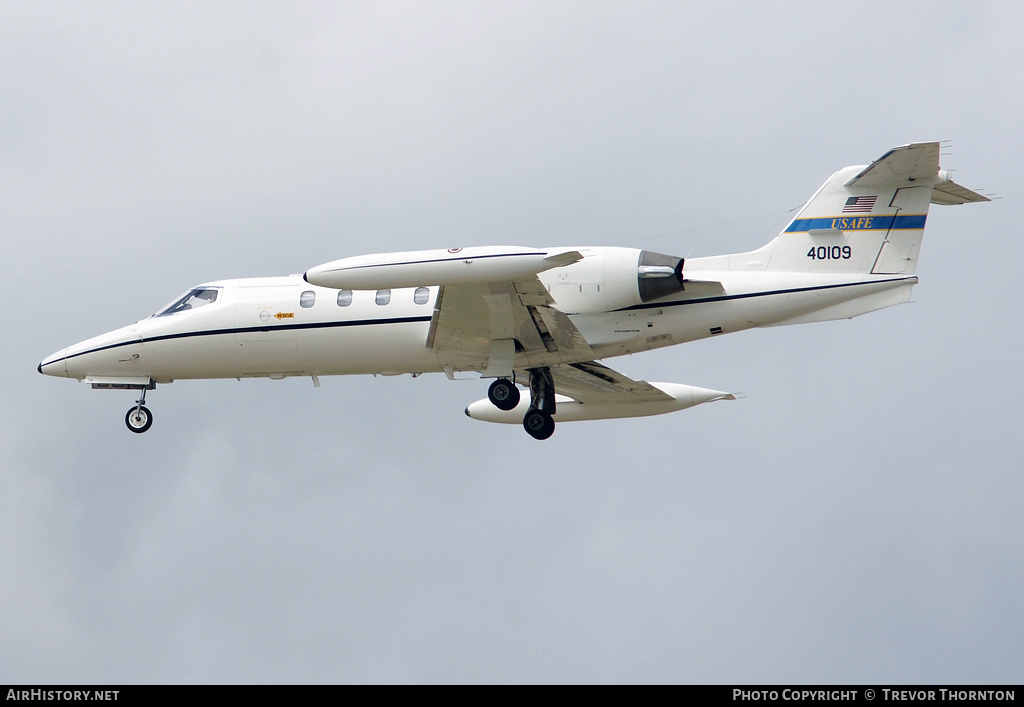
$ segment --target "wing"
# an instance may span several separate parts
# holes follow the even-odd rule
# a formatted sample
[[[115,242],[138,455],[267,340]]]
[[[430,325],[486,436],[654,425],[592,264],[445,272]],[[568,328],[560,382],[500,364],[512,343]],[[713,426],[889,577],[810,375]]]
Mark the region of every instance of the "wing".
[[[575,263],[584,257],[577,251],[498,246],[377,254],[342,259],[311,268],[302,277],[311,284],[340,289],[374,289],[436,285],[440,286],[425,346],[436,351],[441,366],[451,378],[458,371],[483,371],[485,376],[511,376],[516,365],[527,368],[580,361],[595,358],[589,345],[567,316],[554,306],[555,301],[536,275],[541,272]]]
[[[595,361],[586,361],[558,366],[551,369],[556,392],[573,399],[582,404],[615,404],[656,402],[673,400],[672,396],[647,382],[634,380]]]
[[[426,343],[427,347],[435,350],[444,369],[451,376],[458,371],[477,370],[489,375],[511,376],[514,367],[525,368],[566,364],[594,358],[594,354],[586,340],[565,313],[556,308],[554,299],[537,277],[533,276],[507,281],[445,285],[439,291]]]
[[[663,414],[718,400],[735,400],[736,396],[726,392],[675,383],[652,383],[636,381],[593,360],[553,366],[550,370],[556,394],[554,420],[559,421],[590,420],[624,418]],[[515,409],[501,411],[486,398],[470,404],[466,409],[466,414],[474,419],[505,424],[521,424],[532,403],[525,396]]]

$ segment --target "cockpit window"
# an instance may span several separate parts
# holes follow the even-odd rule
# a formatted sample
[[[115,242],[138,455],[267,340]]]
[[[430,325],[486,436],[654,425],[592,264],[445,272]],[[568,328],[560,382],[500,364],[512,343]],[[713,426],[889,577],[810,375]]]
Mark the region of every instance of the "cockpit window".
[[[158,312],[155,316],[166,316],[176,314],[185,311],[199,308],[214,303],[217,299],[219,294],[219,290],[215,288],[197,288],[190,291],[180,298],[168,306]]]

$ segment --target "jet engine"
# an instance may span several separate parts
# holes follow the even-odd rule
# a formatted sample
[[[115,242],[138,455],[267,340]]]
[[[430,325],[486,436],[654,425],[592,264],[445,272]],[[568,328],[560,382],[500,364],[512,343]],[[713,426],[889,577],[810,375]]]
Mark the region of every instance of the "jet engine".
[[[651,302],[684,291],[683,258],[650,251],[626,248],[606,247],[602,248],[578,249],[585,256],[582,260],[560,269],[542,273],[541,277],[553,295],[559,308],[570,313],[591,313],[613,311]]]
[[[645,250],[640,252],[637,270],[637,284],[641,302],[645,303],[684,291],[683,267],[685,259]]]

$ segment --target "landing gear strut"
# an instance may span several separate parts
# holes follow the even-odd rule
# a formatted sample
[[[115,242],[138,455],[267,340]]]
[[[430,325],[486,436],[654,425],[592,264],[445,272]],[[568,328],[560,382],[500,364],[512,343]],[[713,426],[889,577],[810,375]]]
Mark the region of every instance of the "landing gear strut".
[[[488,397],[491,403],[501,410],[506,411],[514,409],[519,403],[521,397],[518,389],[513,382],[505,378],[499,378],[490,385],[488,392]]]
[[[549,367],[529,368],[531,400],[530,407],[523,420],[524,429],[534,438],[540,440],[548,439],[554,433],[555,423],[552,417],[555,411],[554,384]]]
[[[129,410],[125,417],[125,422],[128,429],[135,433],[141,433],[145,432],[152,426],[153,418],[151,411],[144,406],[146,394],[148,388],[142,388],[140,398],[136,401],[137,405]]]

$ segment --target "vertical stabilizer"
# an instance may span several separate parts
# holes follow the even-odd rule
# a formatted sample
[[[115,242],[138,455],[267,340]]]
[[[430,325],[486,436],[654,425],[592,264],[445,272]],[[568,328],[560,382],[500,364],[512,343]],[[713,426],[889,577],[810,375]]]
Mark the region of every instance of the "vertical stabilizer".
[[[870,165],[845,168],[833,174],[805,205],[782,233],[756,253],[769,271],[893,274],[911,274],[915,272],[930,203],[957,204],[989,199],[951,181],[946,173],[939,169],[939,142],[909,144],[894,148]]]

